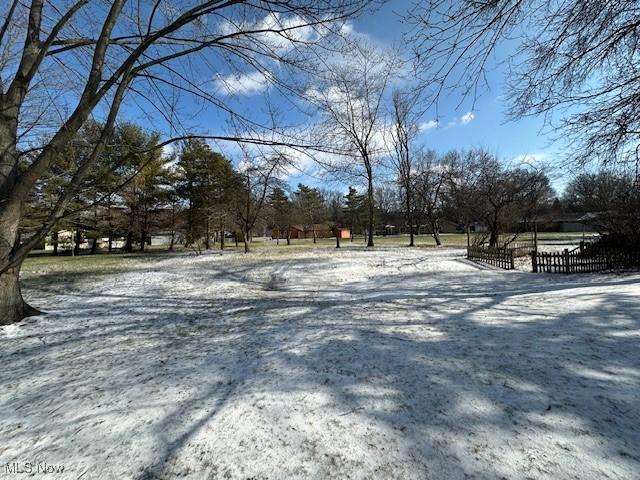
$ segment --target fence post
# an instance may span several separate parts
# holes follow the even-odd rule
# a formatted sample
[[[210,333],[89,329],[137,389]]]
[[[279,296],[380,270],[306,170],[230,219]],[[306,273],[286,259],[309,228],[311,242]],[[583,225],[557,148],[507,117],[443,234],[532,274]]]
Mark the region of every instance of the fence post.
[[[569,255],[569,250],[565,248],[564,253],[565,272],[567,274],[571,273],[570,272]]]
[[[537,251],[535,249],[534,252],[531,253],[532,263],[532,269],[533,273],[537,273],[538,271],[537,255]]]
[[[510,255],[510,267],[512,270],[515,269],[514,256],[514,251],[512,248],[510,251],[509,249]]]

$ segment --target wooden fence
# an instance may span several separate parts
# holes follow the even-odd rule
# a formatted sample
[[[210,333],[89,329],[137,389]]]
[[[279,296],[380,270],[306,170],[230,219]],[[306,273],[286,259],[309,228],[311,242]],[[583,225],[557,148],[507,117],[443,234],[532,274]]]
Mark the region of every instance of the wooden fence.
[[[515,268],[514,259],[515,257],[513,249],[501,249],[479,246],[469,246],[467,249],[467,258],[475,261],[479,261],[502,268],[507,270],[511,270]]]
[[[575,249],[571,250],[566,249],[562,252],[535,252],[531,254],[533,272],[558,273],[584,273],[604,271],[614,269],[631,268],[640,266],[640,251],[632,251],[608,249],[585,250],[583,245]]]

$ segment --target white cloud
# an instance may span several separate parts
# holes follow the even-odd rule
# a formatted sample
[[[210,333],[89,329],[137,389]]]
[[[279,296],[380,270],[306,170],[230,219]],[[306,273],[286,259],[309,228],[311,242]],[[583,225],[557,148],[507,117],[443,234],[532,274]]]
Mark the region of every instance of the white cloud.
[[[219,75],[215,80],[215,84],[218,91],[223,94],[249,96],[262,93],[268,89],[271,83],[267,75],[257,71],[247,74],[233,74],[225,76]]]
[[[468,112],[466,113],[460,117],[460,121],[462,125],[465,125],[469,123],[475,119],[475,114],[472,112]]]
[[[229,20],[221,23],[219,27],[221,33],[225,35],[231,35],[244,30],[252,30],[258,32],[236,38],[233,41],[253,46],[257,43],[268,48],[272,52],[278,55],[283,55],[293,49],[296,42],[314,42],[320,40],[322,27],[309,25],[310,20],[294,15],[285,15],[277,13],[272,13],[259,20],[247,22],[233,22]]]
[[[470,111],[459,117],[455,117],[451,120],[446,123],[446,128],[450,128],[467,125],[474,120],[475,120],[476,116],[473,112]]]
[[[340,33],[346,36],[350,36],[355,34],[355,30],[354,26],[350,21],[346,21],[345,23],[341,25],[340,29]]]
[[[439,124],[437,120],[431,120],[424,122],[420,123],[418,127],[420,132],[422,132],[437,128]]]

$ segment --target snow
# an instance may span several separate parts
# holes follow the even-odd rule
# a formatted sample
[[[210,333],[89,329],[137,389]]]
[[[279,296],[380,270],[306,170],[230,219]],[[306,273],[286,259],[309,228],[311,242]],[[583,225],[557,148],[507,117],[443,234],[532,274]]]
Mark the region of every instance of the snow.
[[[45,462],[66,467],[60,478],[105,479],[239,478],[640,479],[640,275],[557,275],[495,270],[465,261],[460,250],[397,249],[288,250],[283,246],[250,254],[171,255],[128,264],[128,268],[83,283],[38,284],[25,292],[32,303],[50,313],[0,330],[0,462]]]

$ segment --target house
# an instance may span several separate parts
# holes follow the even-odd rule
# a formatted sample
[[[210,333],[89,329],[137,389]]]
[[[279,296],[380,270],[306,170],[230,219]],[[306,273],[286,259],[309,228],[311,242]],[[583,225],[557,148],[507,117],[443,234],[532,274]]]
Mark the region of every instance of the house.
[[[181,236],[178,235],[177,232],[165,231],[159,231],[151,234],[150,238],[149,245],[171,245],[172,241],[175,244],[183,240]]]
[[[293,225],[289,227],[289,238],[294,239],[304,238],[304,228],[299,225]],[[271,231],[271,238],[275,240],[276,239],[287,239],[287,233],[285,229],[273,228]]]
[[[459,232],[458,227],[459,227],[458,223],[451,221],[447,219],[441,219],[438,221],[439,229],[439,234],[457,233]],[[425,233],[429,234],[433,233],[431,224],[426,224],[424,229]]]
[[[478,221],[474,221],[469,223],[469,233],[479,233],[488,232],[488,229],[487,225]],[[455,232],[450,233],[466,233],[466,225],[458,224]]]
[[[289,228],[289,237],[292,239],[309,239],[314,237],[314,229],[316,238],[328,238],[335,237],[338,232],[341,238],[350,238],[350,232],[349,228],[335,227],[329,224],[314,224],[312,225],[291,225]],[[287,239],[286,231],[282,231],[274,227],[271,232],[271,239]]]
[[[555,226],[555,230],[562,232],[578,232],[593,231],[596,229],[595,224],[597,220],[597,214],[593,213],[575,213],[573,214],[566,214],[560,217],[552,219],[552,222]]]

